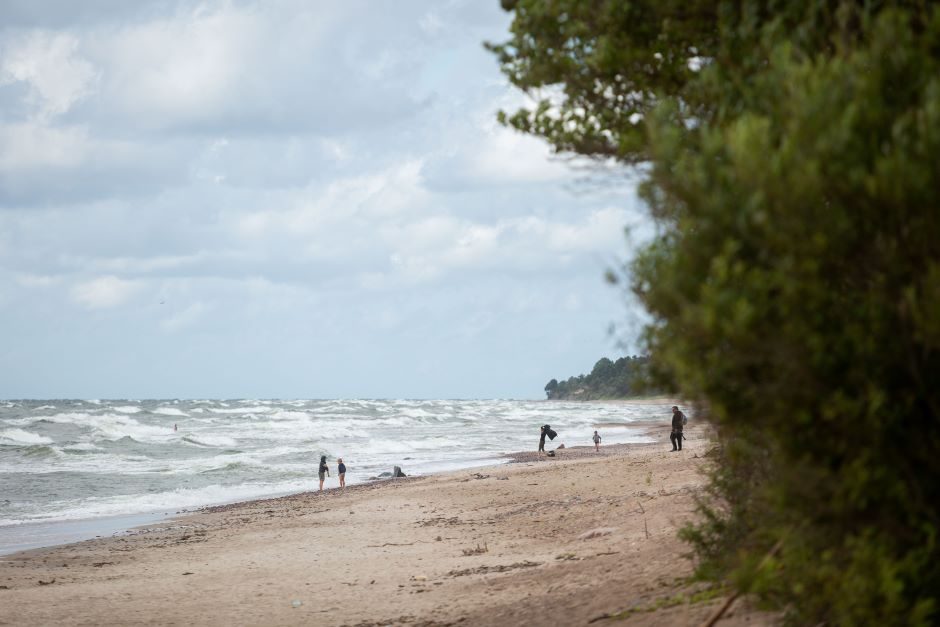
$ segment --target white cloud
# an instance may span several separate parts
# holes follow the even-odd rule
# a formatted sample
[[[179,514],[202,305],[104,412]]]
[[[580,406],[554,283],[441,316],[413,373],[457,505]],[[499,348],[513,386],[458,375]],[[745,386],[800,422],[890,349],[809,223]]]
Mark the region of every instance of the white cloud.
[[[395,250],[393,257],[396,267],[413,272],[413,277],[435,278],[449,269],[478,269],[501,268],[508,270],[550,266],[563,258],[585,253],[610,253],[620,248],[623,242],[622,225],[625,219],[625,211],[617,208],[604,208],[588,213],[584,220],[570,222],[552,221],[532,216],[500,220],[493,224],[478,223],[470,220],[439,216],[416,221],[402,226],[388,227],[383,234],[386,245]]]
[[[439,16],[433,11],[428,11],[419,21],[419,26],[424,33],[430,36],[434,36],[440,33],[444,28],[444,24]]]
[[[494,126],[484,131],[478,144],[466,151],[467,155],[464,173],[468,177],[495,182],[529,183],[534,182],[549,182],[567,179],[571,176],[571,172],[563,163],[552,159],[551,151],[544,141],[524,135],[501,126]]]
[[[0,85],[24,81],[29,87],[30,99],[34,109],[34,115],[40,120],[44,121],[67,112],[76,102],[90,94],[98,78],[98,73],[91,63],[78,55],[79,39],[70,33],[34,31],[7,39],[0,47]]]
[[[311,254],[321,255],[323,251],[349,245],[334,238],[335,230],[343,227],[378,226],[374,221],[392,219],[419,212],[427,205],[431,195],[424,189],[422,175],[422,160],[406,160],[377,172],[336,179],[325,186],[311,185],[297,194],[284,208],[274,207],[241,213],[236,222],[236,231],[246,238],[263,238],[278,234],[306,237],[321,234],[326,236],[314,239],[308,249]]]
[[[124,303],[136,293],[141,287],[138,282],[126,280],[113,276],[104,276],[75,285],[71,290],[71,295],[74,301],[89,309],[99,309],[115,307]]]
[[[202,120],[241,102],[238,90],[241,81],[251,79],[246,73],[252,59],[257,58],[260,33],[266,22],[254,18],[250,10],[226,5],[211,7],[203,5],[193,10],[181,12],[167,18],[128,26],[99,42],[99,54],[111,62],[104,94],[119,111],[137,117],[143,125],[180,120]]]
[[[40,167],[74,167],[85,161],[89,142],[86,130],[73,127],[57,128],[34,122],[25,122],[5,125],[0,125],[0,169],[6,170],[25,169]]]
[[[212,308],[201,302],[196,302],[173,314],[161,321],[160,325],[163,330],[169,333],[174,333],[197,324]]]
[[[550,224],[546,230],[547,245],[555,251],[570,252],[612,251],[622,247],[624,239],[624,226],[626,219],[626,213],[622,208],[608,207],[591,212],[584,222],[572,224]]]
[[[188,267],[193,267],[199,263],[206,260],[208,256],[203,251],[189,255],[161,255],[150,257],[110,257],[86,260],[87,267],[94,271],[118,273],[151,273]]]
[[[16,282],[23,287],[32,288],[45,288],[57,285],[61,282],[62,277],[49,275],[21,274],[16,277]]]

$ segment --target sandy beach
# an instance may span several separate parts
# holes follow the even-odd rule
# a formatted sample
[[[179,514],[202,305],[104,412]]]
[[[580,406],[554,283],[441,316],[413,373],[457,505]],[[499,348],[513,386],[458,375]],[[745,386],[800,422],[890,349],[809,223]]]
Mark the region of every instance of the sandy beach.
[[[709,618],[728,593],[693,581],[687,547],[675,538],[677,530],[692,515],[708,444],[700,427],[689,424],[685,451],[669,453],[668,426],[649,425],[655,443],[563,450],[553,459],[524,453],[505,465],[417,478],[409,478],[209,508],[124,535],[0,557],[0,625],[194,624],[207,625],[587,625],[696,625]],[[718,625],[771,625],[773,617],[760,612],[738,599]]]

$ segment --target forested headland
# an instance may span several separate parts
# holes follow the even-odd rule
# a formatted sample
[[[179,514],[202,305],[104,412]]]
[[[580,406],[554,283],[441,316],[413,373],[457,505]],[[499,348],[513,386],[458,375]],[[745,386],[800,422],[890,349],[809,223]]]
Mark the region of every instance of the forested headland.
[[[599,400],[622,399],[657,393],[648,386],[649,357],[643,356],[619,357],[615,362],[605,357],[598,360],[589,374],[580,374],[561,381],[552,378],[544,388],[548,400]]]

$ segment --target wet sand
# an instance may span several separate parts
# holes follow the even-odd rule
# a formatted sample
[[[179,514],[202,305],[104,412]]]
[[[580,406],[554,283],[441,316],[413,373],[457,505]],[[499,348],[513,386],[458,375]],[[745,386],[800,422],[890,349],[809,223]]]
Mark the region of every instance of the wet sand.
[[[668,427],[650,426],[655,443],[564,449],[554,459],[527,453],[514,456],[515,463],[426,477],[401,479],[210,508],[128,534],[0,557],[0,625],[184,624],[235,625],[586,625],[698,625],[716,610],[727,592],[688,580],[692,570],[687,547],[675,538],[677,530],[693,514],[695,493],[700,490],[708,445],[701,428],[690,423],[683,452],[669,453]],[[773,619],[738,600],[719,625],[769,625]]]

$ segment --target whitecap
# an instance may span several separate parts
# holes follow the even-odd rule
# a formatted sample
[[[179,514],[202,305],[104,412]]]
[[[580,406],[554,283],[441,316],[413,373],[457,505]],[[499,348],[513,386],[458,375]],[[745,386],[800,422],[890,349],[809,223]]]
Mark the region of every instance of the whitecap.
[[[259,413],[266,413],[271,411],[271,408],[266,406],[251,406],[253,407],[230,408],[225,409],[209,408],[209,411],[219,414],[236,414]]]
[[[193,444],[210,447],[235,447],[239,444],[235,439],[227,436],[197,434],[183,437],[182,441]]]
[[[309,420],[311,416],[309,413],[303,411],[282,410],[274,412],[270,415],[271,419],[278,420],[291,420],[304,419]]]
[[[20,445],[32,445],[49,444],[53,442],[51,438],[35,433],[19,429],[6,429],[0,432],[0,441],[7,444]]]
[[[71,450],[80,451],[93,451],[102,450],[98,446],[90,442],[77,442],[75,443],[69,444],[63,447],[63,450],[67,452]]]
[[[33,420],[41,420],[51,422],[60,423],[85,424],[82,421],[93,417],[93,415],[86,412],[66,412],[52,415],[34,418]]]
[[[159,407],[152,410],[152,413],[163,415],[181,417],[187,417],[189,415],[178,409],[169,407]]]
[[[94,415],[84,414],[69,415],[64,413],[46,419],[53,422],[70,423],[92,428],[95,436],[111,441],[118,440],[124,437],[130,437],[137,441],[161,441],[173,433],[168,428],[142,424],[133,418],[124,414],[98,414]]]

